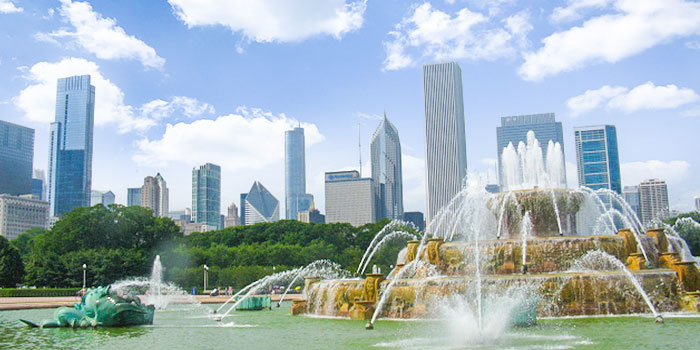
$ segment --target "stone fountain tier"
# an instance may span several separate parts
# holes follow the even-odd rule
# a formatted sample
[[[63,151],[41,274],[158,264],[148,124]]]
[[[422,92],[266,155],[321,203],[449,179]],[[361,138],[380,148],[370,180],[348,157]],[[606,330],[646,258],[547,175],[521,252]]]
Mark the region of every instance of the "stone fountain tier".
[[[645,313],[649,311],[643,299],[622,271],[617,272],[564,273],[493,275],[483,276],[482,287],[485,295],[500,295],[505,290],[533,290],[539,301],[537,317],[545,317]],[[385,318],[432,318],[438,316],[435,312],[444,299],[454,295],[468,295],[474,291],[475,279],[468,277],[452,277],[443,276],[435,278],[407,279],[399,280],[392,288],[381,316]],[[309,292],[306,311],[311,314],[359,319],[368,319],[374,311],[375,303],[370,300],[362,300],[363,282],[358,280],[348,281],[322,281]],[[676,272],[669,269],[634,271],[635,276],[639,281],[658,310],[662,312],[672,312],[681,310],[679,283]],[[386,288],[390,281],[382,281],[380,285],[380,292]]]
[[[562,271],[566,271],[572,263],[590,251],[601,250],[624,261],[631,252],[627,249],[625,238],[618,236],[554,236],[550,237],[536,237],[527,239],[527,252],[526,259],[527,271],[531,273],[544,273]],[[470,275],[474,273],[473,259],[475,243],[456,242],[444,243],[440,240],[429,240],[426,251],[420,258],[435,265],[441,274],[452,276]],[[521,272],[522,268],[523,241],[519,239],[484,240],[479,242],[480,256],[484,259],[481,264],[482,274],[511,274]],[[407,255],[412,256],[411,244],[410,242]]]
[[[529,212],[532,225],[532,235],[537,237],[560,235],[559,224],[561,224],[561,233],[570,235],[577,233],[576,220],[576,215],[579,211],[585,198],[583,193],[569,189],[531,189],[500,193],[486,204],[496,218],[501,218],[501,237],[521,237],[521,221],[526,212]],[[556,212],[559,216],[559,222],[557,221]]]

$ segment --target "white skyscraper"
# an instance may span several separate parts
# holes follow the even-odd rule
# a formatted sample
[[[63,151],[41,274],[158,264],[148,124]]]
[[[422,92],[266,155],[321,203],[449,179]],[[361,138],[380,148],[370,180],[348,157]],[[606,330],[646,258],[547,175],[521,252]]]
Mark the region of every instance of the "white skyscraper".
[[[360,178],[359,171],[325,172],[325,189],[326,223],[349,223],[356,226],[374,222],[376,213],[372,178]]]
[[[426,143],[425,147],[426,161],[426,167],[427,223],[460,191],[467,172],[466,147],[461,70],[458,64],[454,62],[447,63],[423,65],[425,112],[425,123]]]
[[[667,186],[665,181],[656,179],[650,179],[644,181],[639,185],[641,220],[645,224],[653,220],[661,220],[669,218],[669,203]]]
[[[144,184],[141,189],[141,206],[151,208],[155,216],[166,217],[169,211],[169,192],[166,182],[159,172],[155,177],[151,176],[144,177]]]

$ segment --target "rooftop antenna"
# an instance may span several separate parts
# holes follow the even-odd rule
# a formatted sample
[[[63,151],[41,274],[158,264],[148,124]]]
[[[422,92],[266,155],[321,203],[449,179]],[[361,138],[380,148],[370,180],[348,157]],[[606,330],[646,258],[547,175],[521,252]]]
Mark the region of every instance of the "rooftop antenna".
[[[360,179],[362,176],[362,167],[361,148],[361,123],[358,122],[358,139],[359,159],[359,171]]]

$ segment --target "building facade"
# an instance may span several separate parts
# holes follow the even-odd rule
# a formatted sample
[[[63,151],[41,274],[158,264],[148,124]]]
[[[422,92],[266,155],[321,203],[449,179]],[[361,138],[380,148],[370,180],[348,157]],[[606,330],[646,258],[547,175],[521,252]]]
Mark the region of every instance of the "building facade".
[[[221,169],[218,165],[208,163],[192,170],[192,221],[196,223],[201,223],[210,226],[219,227],[220,223],[221,201]]]
[[[427,219],[428,223],[460,190],[467,173],[466,144],[461,70],[457,62],[423,65],[425,112],[425,124],[426,142],[425,146],[426,164],[426,175]]]
[[[502,166],[501,153],[511,142],[516,148],[520,142],[527,144],[527,135],[528,131],[533,131],[537,140],[542,148],[544,158],[546,159],[547,155],[549,141],[560,144],[562,148],[562,154],[564,154],[564,144],[562,126],[561,122],[556,122],[554,113],[508,116],[501,118],[501,126],[497,127],[497,154],[499,174],[499,186],[504,189],[503,179],[504,175],[500,173]],[[566,183],[565,172],[564,175],[564,186]]]
[[[15,196],[33,193],[32,188],[32,178],[34,143],[34,130],[29,128],[0,120],[0,180],[0,194],[7,194]]]
[[[297,220],[301,222],[318,224],[325,223],[325,215],[321,214],[318,209],[313,208],[312,210],[298,212]]]
[[[613,125],[578,127],[574,128],[575,140],[577,159],[577,168],[579,185],[587,187],[594,190],[605,188],[620,194],[622,193],[622,188],[620,174],[620,167],[616,129]]]
[[[50,205],[50,216],[60,216],[76,207],[89,205],[90,201],[92,166],[95,88],[90,83],[90,75],[84,75],[58,79],[55,118],[55,122],[50,125],[50,144],[48,184],[48,198]]]
[[[624,186],[622,195],[624,199],[638,218],[641,220],[641,203],[639,186]]]
[[[285,132],[285,193],[286,219],[296,220],[298,211],[308,211],[313,201],[313,196],[306,193],[305,168],[305,145],[304,128],[298,127]]]
[[[375,200],[373,182],[371,178],[360,178],[359,171],[325,172],[325,187],[326,223],[349,223],[354,226],[358,226],[376,221]]]
[[[699,212],[700,212],[700,197],[695,197],[694,200],[695,206],[695,210]]]
[[[105,191],[91,190],[91,197],[90,206],[95,206],[93,205],[101,204],[106,207],[112,204],[115,204],[115,194],[111,191]]]
[[[238,208],[235,203],[231,203],[231,204],[228,208],[227,216],[226,216],[225,220],[224,227],[231,227],[240,225],[240,222],[238,212]]]
[[[398,219],[403,219],[403,192],[402,177],[401,146],[398,132],[396,128],[387,118],[385,113],[383,119],[374,133],[370,144],[372,177],[375,195],[375,208],[376,210],[375,219],[379,220],[383,218]]]
[[[32,189],[31,194],[35,196],[40,200],[46,200],[46,188],[45,174],[44,170],[34,169],[33,173],[32,182]]]
[[[128,188],[127,191],[127,206],[141,206],[142,204],[141,198],[142,196],[142,189],[143,188],[140,187],[136,188]]]
[[[417,212],[405,212],[403,218],[404,221],[410,222],[414,224],[420,231],[424,231],[425,229],[425,225],[424,216],[422,212],[415,211]]]
[[[15,238],[29,229],[35,227],[48,228],[49,210],[49,203],[47,202],[31,198],[31,195],[15,196],[4,194],[0,194],[0,235],[10,240]]]
[[[245,201],[248,194],[247,193],[244,193],[240,194],[240,216],[239,214],[240,225],[246,225],[245,210]]]
[[[649,223],[653,220],[661,220],[668,219],[670,216],[669,208],[668,189],[665,181],[657,179],[649,179],[640,183],[639,188],[641,218],[640,218],[643,224]]]
[[[141,189],[141,198],[140,205],[152,209],[155,216],[166,217],[169,211],[169,191],[166,182],[159,172],[156,176],[148,176],[144,178],[144,183]]]
[[[279,210],[279,202],[260,182],[255,181],[250,191],[245,198],[245,225],[253,225],[257,223],[278,221],[280,217]]]

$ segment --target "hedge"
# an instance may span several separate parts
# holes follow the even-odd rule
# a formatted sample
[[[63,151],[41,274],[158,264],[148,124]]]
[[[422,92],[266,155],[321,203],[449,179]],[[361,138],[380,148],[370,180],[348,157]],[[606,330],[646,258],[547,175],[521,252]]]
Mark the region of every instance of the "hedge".
[[[34,289],[24,288],[20,289],[16,288],[2,288],[0,291],[0,297],[48,297],[71,296],[76,296],[80,288],[40,288]]]

